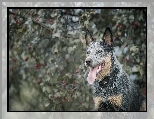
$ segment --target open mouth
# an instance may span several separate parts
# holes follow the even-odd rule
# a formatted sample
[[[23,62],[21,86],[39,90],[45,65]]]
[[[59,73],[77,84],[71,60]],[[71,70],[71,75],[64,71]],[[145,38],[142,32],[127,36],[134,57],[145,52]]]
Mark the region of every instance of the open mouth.
[[[101,64],[96,66],[97,67],[90,67],[90,71],[87,78],[89,84],[93,84],[96,78],[99,74],[101,72],[102,72],[105,66],[105,62],[103,60],[103,64],[102,62]]]
[[[102,69],[103,70],[105,66],[105,62],[103,62],[103,63],[96,67],[98,67],[98,68],[96,72],[96,78],[97,76],[101,71],[102,73]]]

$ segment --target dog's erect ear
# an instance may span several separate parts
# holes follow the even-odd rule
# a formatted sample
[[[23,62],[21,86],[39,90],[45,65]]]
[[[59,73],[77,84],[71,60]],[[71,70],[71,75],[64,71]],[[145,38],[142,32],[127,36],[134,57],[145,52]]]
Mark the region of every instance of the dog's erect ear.
[[[104,32],[102,40],[103,40],[105,44],[110,45],[112,45],[113,41],[113,38],[111,30],[108,26],[105,30],[105,32]]]
[[[90,43],[90,42],[94,41],[94,40],[91,34],[87,28],[85,37],[86,41],[86,45],[89,45]]]

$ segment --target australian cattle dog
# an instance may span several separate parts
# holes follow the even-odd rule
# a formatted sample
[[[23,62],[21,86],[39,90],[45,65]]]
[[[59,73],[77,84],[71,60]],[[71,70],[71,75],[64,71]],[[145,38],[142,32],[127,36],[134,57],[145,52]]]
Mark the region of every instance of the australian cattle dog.
[[[113,38],[111,30],[108,26],[105,30],[105,31],[101,40],[99,41],[94,40],[91,33],[87,30],[85,37],[86,39],[87,48],[86,53],[87,51],[87,56],[85,61],[85,65],[89,67],[89,73],[87,79],[88,83],[92,85],[93,89],[93,98],[95,106],[95,110],[98,111],[146,111],[146,104],[145,97],[140,94],[137,87],[132,80],[130,80],[127,74],[123,69],[121,65],[117,59],[113,51]]]

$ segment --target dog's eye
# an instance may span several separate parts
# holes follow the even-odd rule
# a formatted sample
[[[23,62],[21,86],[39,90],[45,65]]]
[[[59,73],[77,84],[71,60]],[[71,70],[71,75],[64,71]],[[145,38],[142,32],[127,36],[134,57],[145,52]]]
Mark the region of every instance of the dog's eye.
[[[101,53],[102,53],[102,50],[99,50],[96,52]]]
[[[90,51],[87,51],[87,54],[90,54]]]

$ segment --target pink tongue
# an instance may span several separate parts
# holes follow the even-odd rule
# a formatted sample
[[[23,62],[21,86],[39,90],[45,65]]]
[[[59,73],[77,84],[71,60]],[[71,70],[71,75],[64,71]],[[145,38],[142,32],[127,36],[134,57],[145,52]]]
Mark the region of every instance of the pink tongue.
[[[90,71],[87,78],[89,84],[93,84],[96,78],[96,74],[98,69],[98,66],[94,67],[96,68],[91,68],[90,66]]]

